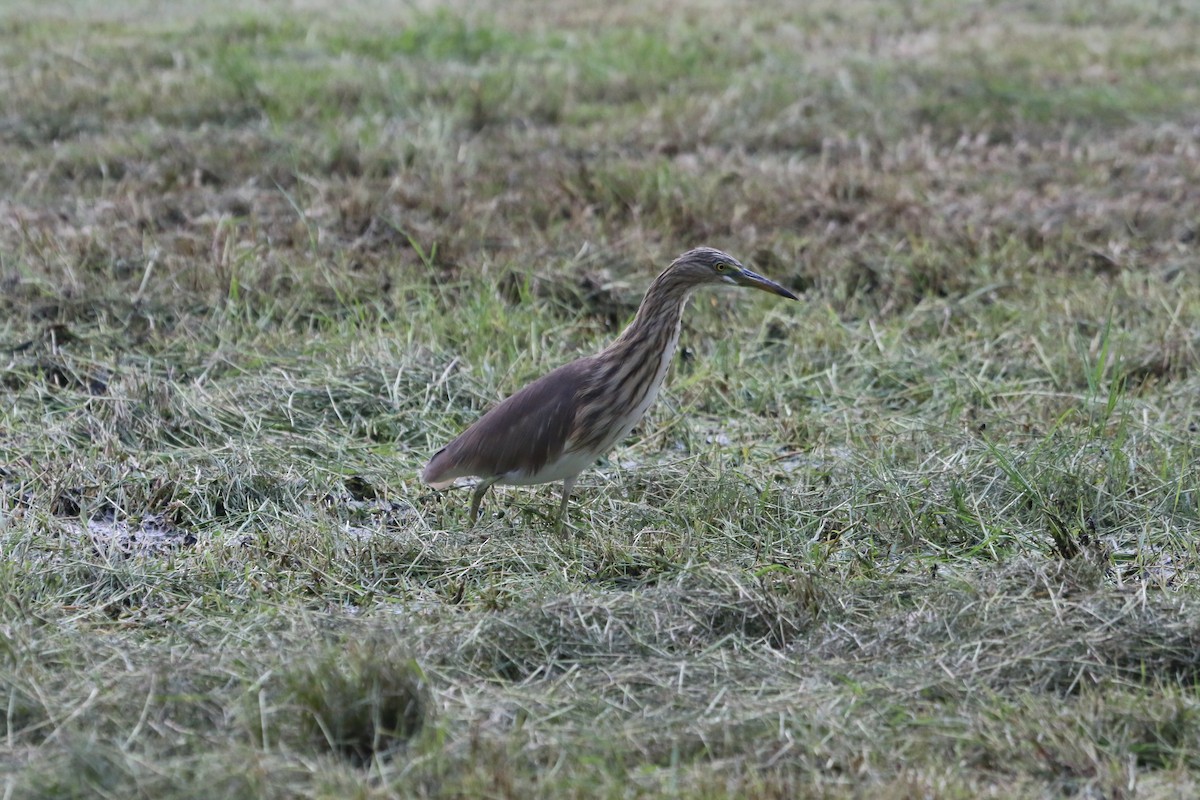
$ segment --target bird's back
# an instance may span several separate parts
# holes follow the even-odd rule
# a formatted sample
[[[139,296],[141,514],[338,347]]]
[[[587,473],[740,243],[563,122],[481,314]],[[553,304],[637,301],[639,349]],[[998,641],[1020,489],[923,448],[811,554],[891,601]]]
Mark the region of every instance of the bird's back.
[[[560,458],[574,426],[581,392],[587,384],[594,358],[590,357],[577,360],[556,369],[526,386],[491,409],[470,427],[432,457],[422,474],[422,480],[435,488],[444,488],[459,477],[474,476],[486,479],[512,475],[535,476]]]

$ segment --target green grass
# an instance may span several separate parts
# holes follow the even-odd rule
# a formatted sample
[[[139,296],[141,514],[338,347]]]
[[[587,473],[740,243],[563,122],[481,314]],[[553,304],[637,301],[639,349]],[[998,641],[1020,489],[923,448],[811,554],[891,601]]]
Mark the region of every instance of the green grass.
[[[1191,796],[1200,777],[1200,617],[1195,610],[1200,560],[1200,315],[1196,121],[1200,17],[1178,4],[884,4],[858,0],[809,4],[495,7],[486,12],[310,4],[296,12],[218,0],[153,13],[79,0],[64,9],[22,2],[0,11],[0,184],[0,627],[0,773],[8,797],[904,797]],[[494,489],[479,529],[467,528],[467,492],[432,493],[415,476],[430,454],[497,400],[556,365],[604,346],[629,319],[656,269],[697,243],[722,247],[805,296],[799,305],[764,296],[699,293],[686,314],[681,349],[661,399],[633,437],[580,479],[565,535],[552,530],[557,487]]]

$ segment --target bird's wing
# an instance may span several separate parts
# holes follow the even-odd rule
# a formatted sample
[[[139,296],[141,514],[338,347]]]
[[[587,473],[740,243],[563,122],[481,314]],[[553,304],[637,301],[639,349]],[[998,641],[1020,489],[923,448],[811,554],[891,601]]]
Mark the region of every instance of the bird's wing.
[[[580,391],[585,383],[591,358],[583,358],[558,368],[526,386],[491,409],[465,431],[434,455],[422,474],[422,480],[435,488],[445,488],[456,478],[466,476],[497,477],[517,472],[527,475],[534,474],[560,456],[571,432],[577,411]]]

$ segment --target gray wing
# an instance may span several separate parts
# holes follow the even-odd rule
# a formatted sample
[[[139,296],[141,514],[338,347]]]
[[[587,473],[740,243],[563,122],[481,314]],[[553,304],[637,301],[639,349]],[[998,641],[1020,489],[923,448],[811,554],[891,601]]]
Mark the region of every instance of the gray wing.
[[[440,489],[458,477],[473,476],[484,478],[496,477],[518,470],[527,473],[535,473],[560,456],[574,425],[581,390],[585,384],[592,358],[583,358],[562,366],[526,386],[491,409],[459,436],[435,454],[422,473],[422,480]]]

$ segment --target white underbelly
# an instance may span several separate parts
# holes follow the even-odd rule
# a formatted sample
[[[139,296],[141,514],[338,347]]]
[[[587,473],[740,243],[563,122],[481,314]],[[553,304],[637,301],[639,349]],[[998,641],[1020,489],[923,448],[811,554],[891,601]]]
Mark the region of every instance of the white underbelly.
[[[597,455],[579,451],[573,452],[564,452],[559,458],[548,463],[540,470],[534,473],[529,473],[519,470],[511,471],[500,478],[496,483],[512,485],[527,485],[567,480],[576,476],[595,462]]]

